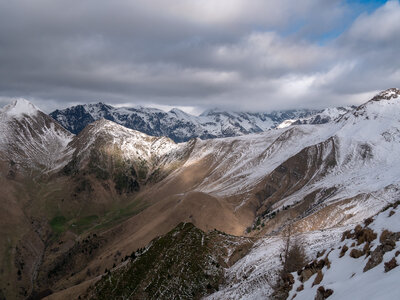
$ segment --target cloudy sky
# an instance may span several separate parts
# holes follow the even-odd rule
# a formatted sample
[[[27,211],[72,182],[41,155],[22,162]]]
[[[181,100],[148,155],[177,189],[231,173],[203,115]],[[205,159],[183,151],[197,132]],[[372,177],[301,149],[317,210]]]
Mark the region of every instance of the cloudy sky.
[[[47,112],[79,103],[103,102],[115,105],[147,105],[166,108],[173,106],[194,112],[216,107],[233,110],[263,110],[302,108],[318,108],[362,103],[379,90],[400,86],[400,1],[322,0],[70,0],[0,0],[0,106],[8,103],[13,97],[22,97],[30,100]]]

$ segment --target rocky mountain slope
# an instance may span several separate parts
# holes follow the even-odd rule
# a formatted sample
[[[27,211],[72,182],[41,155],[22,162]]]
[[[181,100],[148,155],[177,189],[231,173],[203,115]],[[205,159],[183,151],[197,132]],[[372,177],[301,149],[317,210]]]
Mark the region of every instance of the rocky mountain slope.
[[[47,220],[43,217],[47,208],[44,204],[43,194],[51,193],[51,189],[46,189],[46,183],[49,177],[71,157],[72,151],[68,144],[73,139],[73,135],[67,131],[46,114],[42,112],[25,100],[17,100],[3,108],[0,112],[0,201],[2,208],[0,214],[0,298],[10,299],[21,298],[28,295],[28,291],[33,289],[33,283],[45,244],[49,231]]]
[[[196,228],[190,223],[181,223],[173,230],[164,236],[156,239],[146,248],[132,254],[123,265],[109,272],[88,292],[88,299],[107,299],[119,297],[124,298],[151,299],[195,299],[219,289],[223,275],[223,270],[234,263],[240,258],[244,256],[253,243],[251,239],[230,236],[216,230],[206,233]]]
[[[29,102],[23,99],[18,99],[3,108],[0,112],[0,155],[2,155],[4,160],[8,160],[16,165],[22,165],[33,170],[36,169],[43,169],[49,171],[57,167],[61,162],[64,157],[69,152],[68,143],[72,140],[73,135],[62,127],[51,118]]]
[[[325,249],[346,226],[352,226],[377,213],[384,207],[400,197],[398,157],[400,153],[399,133],[400,93],[399,89],[390,89],[379,94],[365,104],[351,110],[328,123],[296,125],[243,136],[203,140],[197,139],[177,144],[169,138],[150,136],[103,119],[94,122],[74,136],[59,126],[50,118],[26,103],[16,117],[9,113],[1,121],[4,136],[0,155],[1,187],[4,192],[3,205],[11,208],[2,220],[1,235],[2,252],[0,289],[7,299],[18,299],[39,293],[54,293],[53,299],[65,299],[82,295],[111,269],[124,278],[124,269],[135,270],[135,263],[120,260],[141,248],[151,249],[157,237],[167,234],[182,222],[191,223],[206,234],[215,229],[231,235],[258,238],[250,253],[218,275],[226,284],[220,286],[219,291],[202,287],[196,298],[216,291],[215,299],[259,298],[268,296],[268,276],[273,267],[264,257],[274,256],[279,250],[280,233],[289,223],[297,234],[312,236],[319,249]],[[22,138],[11,128],[21,123],[28,126]],[[44,164],[44,152],[53,142],[52,159]],[[156,274],[149,270],[143,282],[138,283],[142,294],[147,281]],[[166,245],[165,252],[176,253],[172,245]],[[32,168],[38,176],[30,176]],[[27,157],[25,153],[32,153],[33,157]],[[179,277],[184,273],[174,273]]]
[[[65,109],[53,111],[50,115],[56,120],[65,128],[71,132],[77,134],[89,124],[102,118],[112,121],[131,129],[137,130],[152,136],[165,136],[170,138],[176,142],[184,142],[196,137],[204,139],[212,138],[237,136],[246,134],[263,132],[275,127],[285,120],[290,119],[300,119],[305,118],[320,112],[317,110],[295,110],[279,112],[265,113],[229,112],[214,110],[210,110],[205,112],[199,116],[194,116],[186,113],[178,109],[173,109],[167,112],[157,109],[144,107],[124,108],[118,108],[102,103],[93,104],[79,105]]]

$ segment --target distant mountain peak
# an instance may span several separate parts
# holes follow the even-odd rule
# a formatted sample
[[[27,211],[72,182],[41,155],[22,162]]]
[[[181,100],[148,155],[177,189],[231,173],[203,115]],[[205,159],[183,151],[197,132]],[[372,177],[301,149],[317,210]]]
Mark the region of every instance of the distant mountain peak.
[[[208,109],[204,111],[199,115],[201,116],[206,116],[219,113],[224,112],[220,109],[216,108],[210,108],[212,109]]]
[[[36,106],[26,99],[20,98],[14,100],[11,104],[6,105],[1,111],[1,113],[3,113],[11,117],[19,118],[25,115],[32,116],[36,115],[38,111],[40,111]]]
[[[168,112],[183,114],[188,114],[182,110],[178,108],[173,108]]]

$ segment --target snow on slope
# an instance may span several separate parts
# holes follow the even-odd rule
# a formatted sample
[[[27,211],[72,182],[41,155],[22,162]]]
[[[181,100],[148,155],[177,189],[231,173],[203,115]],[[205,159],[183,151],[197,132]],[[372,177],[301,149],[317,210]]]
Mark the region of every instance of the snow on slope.
[[[351,257],[349,255],[352,249],[357,249],[361,251],[365,245],[365,243],[351,247],[354,240],[345,239],[344,241],[336,243],[333,247],[334,250],[329,253],[328,258],[331,264],[330,268],[325,267],[321,270],[323,274],[323,278],[320,284],[312,286],[316,274],[309,279],[304,283],[304,290],[300,292],[295,291],[302,284],[297,278],[297,274],[293,274],[296,280],[288,298],[291,299],[296,294],[295,299],[303,300],[313,299],[317,293],[317,289],[322,286],[326,289],[331,289],[334,293],[328,298],[333,300],[338,299],[398,299],[400,296],[400,285],[397,283],[400,275],[400,268],[396,267],[390,271],[385,270],[385,263],[394,258],[398,265],[400,262],[400,257],[396,257],[395,253],[400,250],[400,241],[396,241],[392,249],[389,246],[387,250],[383,255],[383,260],[376,266],[371,269],[364,272],[364,268],[372,255],[363,255],[357,258]],[[375,217],[373,223],[368,225],[379,237],[370,243],[370,247],[371,254],[380,244],[379,238],[384,229],[395,233],[400,231],[400,210],[398,206],[395,208],[386,210]],[[341,248],[345,245],[350,248],[343,257],[340,257]],[[328,251],[332,247],[325,247]]]
[[[259,240],[248,254],[227,270],[225,275],[226,283],[219,291],[205,298],[209,300],[235,300],[242,299],[250,300],[269,299],[272,292],[271,284],[275,283],[275,273],[281,265],[280,256],[284,242],[281,236],[269,236]],[[318,252],[334,246],[340,239],[343,231],[350,227],[342,227],[340,228],[335,228],[310,232],[296,236],[300,240],[303,242],[307,257],[315,257]]]
[[[210,155],[216,163],[211,174],[196,188],[200,191],[212,194],[216,196],[226,196],[234,194],[246,193],[263,180],[265,176],[271,172],[283,162],[306,147],[323,141],[332,135],[332,128],[326,126],[322,128],[316,128],[313,126],[298,126],[268,132],[255,135],[248,135],[240,137],[211,140],[201,141],[197,142],[191,156],[185,164],[190,164]]]

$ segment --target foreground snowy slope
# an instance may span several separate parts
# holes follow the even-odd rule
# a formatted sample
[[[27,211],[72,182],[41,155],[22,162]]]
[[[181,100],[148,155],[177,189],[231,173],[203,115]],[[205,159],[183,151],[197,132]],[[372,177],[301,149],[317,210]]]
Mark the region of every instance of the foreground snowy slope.
[[[300,241],[304,248],[310,264],[297,273],[292,273],[294,281],[287,299],[302,299],[307,300],[315,298],[321,285],[325,290],[331,289],[334,293],[327,298],[332,299],[397,299],[400,295],[400,288],[397,282],[400,270],[397,266],[400,262],[400,207],[397,202],[375,216],[357,225],[337,227],[325,230],[319,230],[295,235],[293,239]],[[204,299],[270,299],[273,291],[273,285],[276,279],[276,272],[281,266],[280,256],[284,245],[284,239],[280,235],[261,238],[247,255],[232,266],[225,272],[226,284],[218,291]],[[314,261],[321,261],[325,261],[321,268]]]
[[[225,274],[226,282],[219,291],[204,298],[210,300],[246,299],[250,300],[269,299],[273,291],[272,286],[276,279],[276,272],[281,266],[280,256],[284,245],[284,239],[279,235],[260,238],[248,254],[227,270]],[[316,256],[318,252],[336,245],[340,240],[343,231],[350,227],[349,226],[322,230],[313,231],[298,235],[297,238],[302,241],[306,251],[307,257],[312,258]]]
[[[329,260],[329,265],[324,267],[319,271],[323,276],[319,283],[315,283],[318,274],[316,273],[303,283],[296,274],[294,274],[295,282],[288,298],[293,299],[311,299],[317,295],[321,286],[326,290],[330,289],[334,292],[328,299],[397,299],[400,295],[400,287],[398,283],[400,272],[399,265],[400,259],[400,210],[397,204],[374,217],[372,223],[367,225],[365,224],[343,233],[343,239],[330,247],[326,247],[326,259]],[[362,239],[363,232],[370,232],[369,242]],[[302,284],[303,289],[299,288]]]

